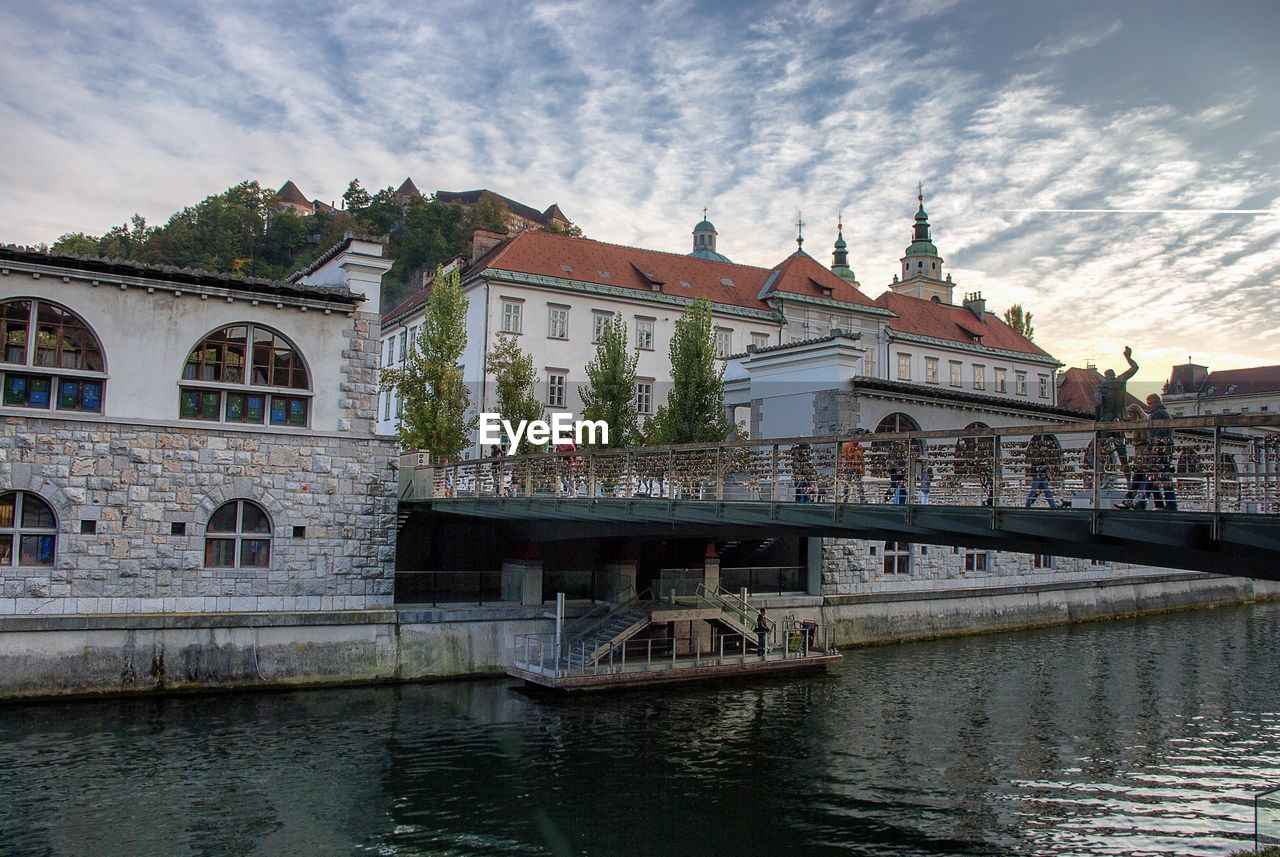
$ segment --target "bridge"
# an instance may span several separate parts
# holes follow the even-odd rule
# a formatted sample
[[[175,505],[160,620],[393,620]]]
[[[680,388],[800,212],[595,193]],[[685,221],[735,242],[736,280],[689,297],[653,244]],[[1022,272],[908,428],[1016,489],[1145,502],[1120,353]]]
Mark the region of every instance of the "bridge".
[[[1123,562],[1280,580],[1280,414],[1246,414],[1147,422],[1056,424],[775,439],[538,454],[453,462],[435,467],[413,452],[401,462],[401,521],[417,514],[496,524],[523,541],[549,543],[578,539],[760,539],[784,536],[874,539]]]

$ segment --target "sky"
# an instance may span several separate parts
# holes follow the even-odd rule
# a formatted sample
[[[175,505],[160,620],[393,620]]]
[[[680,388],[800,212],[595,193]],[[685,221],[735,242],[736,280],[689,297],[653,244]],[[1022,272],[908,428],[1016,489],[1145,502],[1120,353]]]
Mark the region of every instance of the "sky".
[[[152,223],[246,178],[277,188],[291,177],[309,197],[337,201],[352,177],[373,190],[411,177],[424,192],[485,187],[541,209],[554,202],[593,239],[687,253],[704,204],[719,232],[718,249],[735,261],[772,267],[795,249],[797,215],[803,213],[805,250],[827,263],[841,213],[852,266],[870,297],[885,291],[908,241],[918,182],[923,184],[935,242],[961,294],[980,290],[994,312],[1019,302],[1034,314],[1035,340],[1066,364],[1123,368],[1122,348],[1131,344],[1146,383],[1168,378],[1170,364],[1189,359],[1221,369],[1280,361],[1280,2],[906,0],[847,2],[431,2],[76,2],[0,0],[0,243],[35,244],[78,230],[97,235],[138,211]]]

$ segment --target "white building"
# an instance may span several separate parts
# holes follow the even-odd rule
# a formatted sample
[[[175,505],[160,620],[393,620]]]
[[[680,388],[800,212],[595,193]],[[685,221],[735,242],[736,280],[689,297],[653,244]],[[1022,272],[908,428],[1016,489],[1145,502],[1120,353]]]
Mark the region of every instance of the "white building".
[[[1190,363],[1173,366],[1170,379],[1164,388],[1164,402],[1172,416],[1210,416],[1214,415],[1280,412],[1280,366],[1265,366],[1226,370],[1209,371],[1207,367]]]

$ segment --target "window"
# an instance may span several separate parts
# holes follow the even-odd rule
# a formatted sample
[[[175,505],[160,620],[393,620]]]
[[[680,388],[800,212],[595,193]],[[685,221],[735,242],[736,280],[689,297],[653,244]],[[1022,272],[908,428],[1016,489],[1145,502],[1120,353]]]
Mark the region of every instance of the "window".
[[[964,551],[964,572],[985,572],[989,571],[989,552],[981,551],[966,548]]]
[[[1053,555],[1035,554],[1033,560],[1034,569],[1043,569],[1052,570],[1054,567],[1054,559]]]
[[[51,507],[36,494],[19,491],[0,494],[0,566],[53,566],[56,547],[57,523]]]
[[[411,327],[408,332],[408,349],[411,351],[416,350],[418,339],[418,335],[419,327]]]
[[[602,313],[595,313],[593,316],[593,321],[592,344],[598,343],[603,337],[608,324],[613,316]]]
[[[548,385],[547,402],[548,406],[561,408],[565,407],[566,375],[559,373],[548,373]]]
[[[925,357],[925,366],[926,382],[932,384],[939,384],[939,379],[938,375],[939,371],[939,362],[938,358],[932,357]]]
[[[383,409],[383,419],[388,421],[391,417],[391,401],[393,397],[392,392],[388,391],[382,394],[384,398]]]
[[[307,427],[310,402],[309,374],[301,355],[282,335],[262,326],[242,324],[228,326],[212,333],[192,349],[183,368],[179,415],[183,419],[295,427]],[[401,333],[402,348],[406,336]]]
[[[270,554],[272,526],[268,514],[257,504],[247,500],[233,500],[222,505],[211,515],[206,531],[204,565],[208,568],[269,568]]]
[[[548,338],[565,340],[568,338],[567,331],[568,308],[552,306],[549,309]]]
[[[391,366],[394,362],[394,353],[395,341],[394,337],[390,337],[386,341],[384,364],[386,366]]]
[[[403,399],[399,396],[395,396],[395,416],[398,420],[403,415]]]
[[[649,415],[653,413],[653,405],[652,398],[653,386],[651,381],[644,381],[636,383],[636,405],[637,413],[641,415]]]
[[[732,353],[732,330],[720,328],[716,330],[716,358],[725,359]]]
[[[1043,399],[1049,399],[1049,376],[1041,373],[1038,377],[1039,383],[1039,397]]]
[[[654,350],[654,320],[648,319],[637,318],[636,323],[636,347],[641,350]]]
[[[1015,391],[1017,395],[1027,395],[1027,376],[1026,372],[1020,371],[1015,371]]]
[[[751,335],[752,345],[757,349],[767,348],[769,345],[770,338],[768,334],[760,333],[752,333]]]
[[[955,387],[962,387],[962,364],[958,361],[950,361],[950,386]]]
[[[883,558],[883,574],[910,574],[911,568],[911,543],[888,541],[884,543]]]
[[[994,392],[1003,393],[1007,392],[1006,375],[1006,369],[1002,368],[994,368]]]
[[[985,390],[985,367],[980,365],[975,365],[972,367],[973,373],[973,390]]]
[[[1103,567],[1107,566],[1108,562],[1103,560],[1092,559],[1089,564],[1094,567]]]
[[[407,355],[407,330],[401,330],[399,334],[399,359],[402,363]]]
[[[505,333],[516,334],[522,334],[522,307],[521,303],[510,301],[502,301],[502,316],[501,331]]]
[[[0,335],[3,339],[4,351],[0,363],[23,367],[17,371],[10,371],[7,366],[0,366],[3,373],[3,404],[7,406],[100,413],[105,380],[105,364],[101,347],[95,334],[78,316],[59,306],[42,300],[20,299],[0,303]]]
[[[911,381],[911,355],[906,353],[897,353],[897,374],[898,380]]]

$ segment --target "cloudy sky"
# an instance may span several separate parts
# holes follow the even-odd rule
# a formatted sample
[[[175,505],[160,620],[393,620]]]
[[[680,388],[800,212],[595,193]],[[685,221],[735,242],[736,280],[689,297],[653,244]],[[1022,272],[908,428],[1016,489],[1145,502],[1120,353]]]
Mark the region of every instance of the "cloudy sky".
[[[248,177],[276,187],[291,177],[312,197],[337,200],[351,176],[376,189],[411,175],[422,190],[487,187],[540,208],[554,201],[594,239],[685,252],[704,203],[720,232],[719,249],[736,261],[773,266],[794,248],[796,214],[803,210],[807,251],[828,262],[837,214],[843,212],[852,265],[869,295],[883,291],[907,242],[917,181],[923,181],[936,242],[961,291],[980,290],[997,312],[1018,301],[1034,312],[1038,342],[1068,364],[1120,365],[1122,345],[1131,344],[1149,382],[1189,356],[1218,368],[1280,362],[1280,4],[1274,0],[1199,2],[994,2],[990,0],[715,3],[296,2],[0,2],[0,243],[36,243],[78,230],[97,234],[138,211],[152,221]]]

